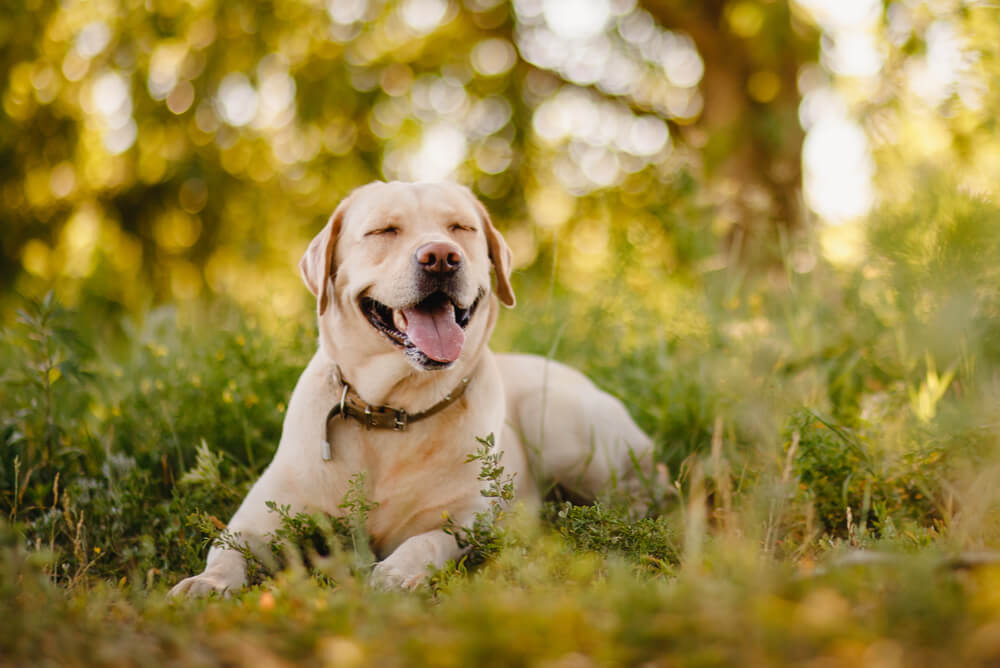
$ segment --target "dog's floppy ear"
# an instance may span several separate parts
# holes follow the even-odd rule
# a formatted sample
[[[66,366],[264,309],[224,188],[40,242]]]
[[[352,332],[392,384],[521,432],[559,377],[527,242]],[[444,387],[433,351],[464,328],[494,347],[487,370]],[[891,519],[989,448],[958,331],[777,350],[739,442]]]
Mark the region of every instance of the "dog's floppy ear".
[[[318,313],[321,317],[325,312],[329,302],[328,290],[329,280],[333,274],[333,257],[335,247],[349,199],[349,197],[340,203],[320,233],[311,241],[299,263],[300,273],[305,284],[310,291],[318,299]]]
[[[512,269],[512,253],[504,238],[495,227],[485,206],[471,192],[469,192],[483,220],[490,258],[494,267],[496,278],[497,295],[501,303],[510,308],[515,307],[516,299],[510,281]]]

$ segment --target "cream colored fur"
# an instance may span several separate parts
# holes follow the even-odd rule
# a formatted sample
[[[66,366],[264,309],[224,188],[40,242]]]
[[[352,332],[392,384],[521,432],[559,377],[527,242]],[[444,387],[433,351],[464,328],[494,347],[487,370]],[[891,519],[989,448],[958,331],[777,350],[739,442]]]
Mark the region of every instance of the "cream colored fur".
[[[581,374],[561,364],[530,355],[494,355],[487,346],[499,309],[497,296],[509,307],[515,303],[510,284],[510,252],[479,201],[465,188],[454,184],[373,183],[356,190],[340,206],[307,250],[300,265],[304,281],[317,298],[320,346],[292,392],[277,453],[227,526],[255,553],[266,554],[269,535],[278,527],[279,517],[265,506],[271,500],[296,512],[344,513],[340,506],[352,477],[365,471],[368,497],[378,505],[369,515],[367,527],[378,562],[371,576],[374,583],[382,587],[411,588],[461,552],[453,537],[441,530],[445,513],[462,526],[487,507],[477,465],[464,463],[477,446],[476,437],[494,434],[506,473],[515,475],[517,497],[533,504],[538,501],[538,482],[557,482],[579,497],[593,498],[617,482],[636,487],[636,461],[647,476],[652,468],[652,442],[634,423],[620,402],[597,388]],[[466,307],[479,294],[486,294],[465,330],[465,343],[458,359],[446,369],[422,370],[368,321],[358,305],[364,295],[399,309],[416,299],[413,258],[417,248],[436,241],[457,245],[464,260],[458,299]],[[340,397],[339,369],[366,402],[418,413],[436,404],[465,377],[471,377],[466,394],[448,408],[402,432],[367,430],[355,420],[337,420],[332,435],[332,461],[320,458],[327,413]],[[246,563],[240,552],[216,546],[210,550],[205,571],[176,584],[170,595],[234,591],[246,585]],[[496,274],[496,296],[492,296],[491,273]]]

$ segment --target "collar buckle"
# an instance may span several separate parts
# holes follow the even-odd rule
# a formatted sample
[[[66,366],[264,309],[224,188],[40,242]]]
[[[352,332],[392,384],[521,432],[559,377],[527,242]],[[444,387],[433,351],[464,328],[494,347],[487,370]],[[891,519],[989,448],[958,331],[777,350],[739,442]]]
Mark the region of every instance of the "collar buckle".
[[[406,431],[408,416],[405,410],[400,409],[400,410],[395,411],[395,417],[393,427],[394,431],[401,432]]]

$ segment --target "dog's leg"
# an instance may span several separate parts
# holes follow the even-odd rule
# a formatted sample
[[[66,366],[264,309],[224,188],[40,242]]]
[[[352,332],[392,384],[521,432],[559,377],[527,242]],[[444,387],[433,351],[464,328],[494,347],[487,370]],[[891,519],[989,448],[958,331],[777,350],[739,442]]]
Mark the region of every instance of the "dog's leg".
[[[236,551],[219,547],[214,545],[209,552],[206,569],[200,574],[186,578],[172,588],[167,596],[172,598],[186,596],[194,597],[207,595],[215,592],[227,596],[243,587],[246,583],[246,561],[243,555]]]
[[[255,484],[229,523],[227,531],[236,544],[247,547],[252,554],[266,563],[271,559],[268,535],[278,528],[281,519],[278,513],[270,512],[266,505],[267,500],[280,501],[288,496],[283,494],[272,467],[267,470]],[[216,592],[226,596],[246,586],[247,564],[243,552],[215,544],[209,552],[205,570],[200,574],[184,579],[170,590],[169,596],[201,596]]]
[[[454,537],[441,530],[432,530],[412,537],[403,542],[387,558],[376,564],[371,576],[371,582],[374,586],[384,589],[414,589],[426,579],[432,569],[440,569],[451,559],[459,557],[463,551],[458,545]]]

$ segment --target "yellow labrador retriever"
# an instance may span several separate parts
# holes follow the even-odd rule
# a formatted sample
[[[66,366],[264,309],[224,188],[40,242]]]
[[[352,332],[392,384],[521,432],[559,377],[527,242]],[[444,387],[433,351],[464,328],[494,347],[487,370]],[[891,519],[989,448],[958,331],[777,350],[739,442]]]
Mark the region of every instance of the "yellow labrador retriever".
[[[466,456],[477,448],[476,438],[493,433],[506,473],[515,474],[517,496],[529,503],[538,501],[537,479],[559,483],[576,496],[591,499],[613,484],[634,485],[652,470],[652,445],[618,400],[597,389],[586,377],[560,364],[531,355],[494,355],[487,346],[501,303],[511,308],[516,302],[510,283],[511,252],[480,202],[466,188],[450,183],[376,183],[359,188],[343,201],[306,251],[300,265],[303,280],[318,301],[319,347],[292,394],[276,455],[227,526],[255,553],[263,553],[280,519],[265,502],[291,506],[291,511],[337,514],[352,477],[366,471],[367,496],[378,505],[369,514],[367,527],[379,562],[371,575],[375,585],[409,589],[461,552],[454,538],[442,530],[444,514],[467,526],[487,505],[477,464],[466,463]],[[245,585],[246,564],[242,553],[216,545],[210,550],[205,571],[174,586],[171,595],[234,591]],[[496,277],[496,290],[491,289],[491,268]]]

